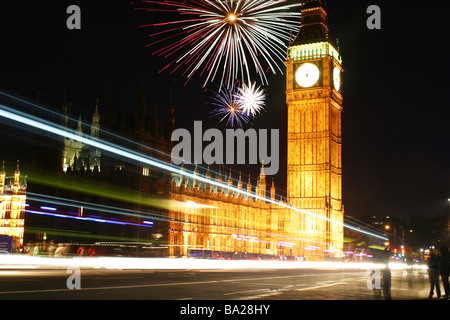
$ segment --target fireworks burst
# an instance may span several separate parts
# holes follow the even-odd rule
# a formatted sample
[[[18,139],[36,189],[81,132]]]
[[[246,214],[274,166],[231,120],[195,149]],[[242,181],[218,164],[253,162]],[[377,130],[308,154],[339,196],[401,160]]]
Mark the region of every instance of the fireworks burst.
[[[247,114],[248,117],[250,115],[254,116],[259,113],[264,109],[265,99],[266,99],[264,91],[260,87],[256,88],[256,83],[251,84],[253,85],[248,85],[244,84],[242,88],[238,88],[240,94],[236,95],[237,101],[240,106],[242,111]]]
[[[275,74],[277,69],[282,73],[279,63],[284,63],[290,32],[298,30],[300,13],[288,11],[294,7],[301,6],[300,2],[288,5],[286,0],[269,1],[265,0],[195,0],[179,2],[170,0],[162,1],[145,1],[151,8],[138,8],[146,11],[159,13],[164,12],[179,14],[183,19],[144,25],[139,27],[162,27],[166,29],[148,36],[154,39],[148,46],[170,42],[153,53],[166,58],[171,58],[171,62],[160,71],[170,68],[172,73],[179,69],[184,69],[182,74],[187,77],[187,83],[197,71],[206,78],[203,87],[210,81],[214,80],[220,73],[220,88],[223,84],[232,88],[235,81],[250,82],[251,72],[257,72],[262,82],[267,84],[266,72],[270,69]],[[260,62],[263,61],[268,66],[266,71]]]
[[[232,127],[236,126],[242,128],[244,124],[248,124],[251,122],[251,118],[247,114],[242,111],[241,107],[238,102],[238,99],[235,92],[229,89],[221,89],[216,95],[212,97],[212,102],[210,103],[216,107],[209,115],[220,117],[219,124],[226,121],[226,125]]]
[[[225,122],[229,126],[234,127],[236,126],[242,128],[244,124],[250,124],[252,119],[253,118],[264,109],[265,99],[265,94],[263,90],[259,88],[257,88],[255,83],[250,86],[244,84],[242,88],[234,89],[221,89],[216,95],[212,97],[212,105],[217,107],[209,114],[221,117],[219,122]]]

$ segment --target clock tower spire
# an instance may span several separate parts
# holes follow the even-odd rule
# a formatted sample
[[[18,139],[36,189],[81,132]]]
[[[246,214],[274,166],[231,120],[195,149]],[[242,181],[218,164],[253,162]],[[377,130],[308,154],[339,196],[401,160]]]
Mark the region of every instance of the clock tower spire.
[[[317,42],[324,41],[330,41],[327,13],[326,10],[326,5],[325,1],[319,0],[302,0],[301,21],[300,28],[297,36],[291,45],[295,44],[298,45],[305,43]]]
[[[324,255],[342,251],[343,243],[342,166],[341,149],[342,145],[341,122],[341,115],[343,103],[341,80],[342,66],[342,59],[330,36],[325,0],[302,0],[301,25],[298,34],[289,46],[286,64],[287,68],[286,99],[288,111],[287,168],[287,195],[289,203],[297,208],[303,209],[305,213],[298,214],[291,219],[294,223],[292,231],[295,238],[306,239],[303,248],[314,247],[318,259]]]

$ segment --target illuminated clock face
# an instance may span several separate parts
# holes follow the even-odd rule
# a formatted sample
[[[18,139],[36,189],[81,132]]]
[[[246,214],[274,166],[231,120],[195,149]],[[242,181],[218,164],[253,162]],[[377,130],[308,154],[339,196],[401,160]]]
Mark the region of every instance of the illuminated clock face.
[[[333,71],[333,76],[334,86],[337,91],[341,90],[340,89],[341,83],[340,71],[336,66]]]
[[[296,83],[302,87],[307,88],[312,86],[316,84],[319,79],[320,75],[320,73],[319,69],[316,65],[309,63],[305,63],[300,66],[297,70],[295,75]]]

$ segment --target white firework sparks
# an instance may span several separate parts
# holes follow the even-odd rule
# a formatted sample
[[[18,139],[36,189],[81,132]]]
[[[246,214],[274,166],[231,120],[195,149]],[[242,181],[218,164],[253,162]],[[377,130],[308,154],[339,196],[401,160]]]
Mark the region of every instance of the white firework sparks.
[[[234,95],[238,103],[243,112],[248,116],[254,116],[264,110],[266,100],[266,96],[264,90],[259,87],[257,89],[255,81],[253,84],[249,85],[244,84],[243,87],[238,89],[238,94]]]
[[[301,1],[291,4],[287,4],[287,0],[204,0],[176,1],[167,0],[163,1],[143,1],[155,7],[145,8],[137,8],[152,12],[159,13],[163,12],[178,13],[183,19],[160,22],[139,26],[143,27],[167,27],[163,31],[150,34],[153,39],[158,38],[148,45],[162,44],[162,47],[153,53],[173,60],[162,69],[171,68],[173,72],[178,69],[184,69],[183,74],[189,81],[197,71],[206,76],[204,88],[208,81],[212,81],[219,75],[221,84],[232,87],[237,79],[243,82],[250,82],[252,72],[256,72],[263,84],[268,84],[266,74],[270,69],[274,74],[278,71],[282,73],[279,64],[284,64],[290,33],[298,30],[300,22],[300,12],[291,9],[301,6]]]

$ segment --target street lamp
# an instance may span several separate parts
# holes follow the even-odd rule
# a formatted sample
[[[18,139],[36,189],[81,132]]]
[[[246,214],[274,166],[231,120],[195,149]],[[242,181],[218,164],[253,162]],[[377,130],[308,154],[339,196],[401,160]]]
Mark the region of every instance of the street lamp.
[[[395,249],[396,245],[396,229],[394,226],[393,231],[393,246]],[[391,226],[389,225],[385,225],[385,229],[388,230],[392,229],[391,228]]]

